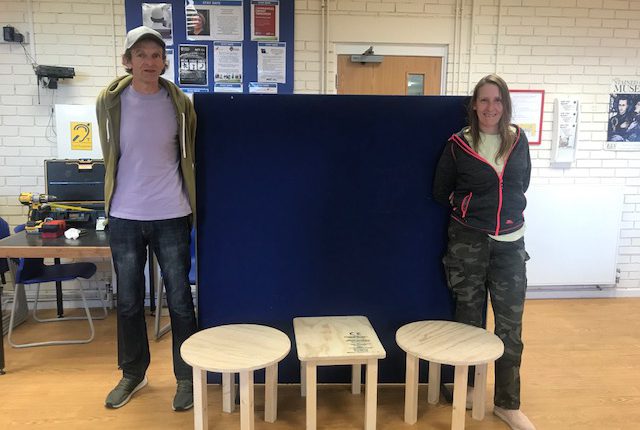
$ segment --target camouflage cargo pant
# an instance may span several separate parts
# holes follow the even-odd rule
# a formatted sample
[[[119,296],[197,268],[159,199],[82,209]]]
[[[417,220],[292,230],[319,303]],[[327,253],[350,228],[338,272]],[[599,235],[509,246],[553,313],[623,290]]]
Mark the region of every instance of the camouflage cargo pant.
[[[495,389],[494,404],[507,409],[518,409],[520,405],[520,368],[523,345],[521,337],[523,309],[527,282],[525,262],[528,258],[522,238],[514,242],[504,242],[493,240],[484,233],[467,228],[452,219],[448,229],[448,241],[447,252],[443,260],[448,284],[455,302],[455,319],[460,322],[475,326],[482,327],[487,291],[490,295],[495,319],[495,334],[503,341],[505,348],[504,355],[495,362]]]

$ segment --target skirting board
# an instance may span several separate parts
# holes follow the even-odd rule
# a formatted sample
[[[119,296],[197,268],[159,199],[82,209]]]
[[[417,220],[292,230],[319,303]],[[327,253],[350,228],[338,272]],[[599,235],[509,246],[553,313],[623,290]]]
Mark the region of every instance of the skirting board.
[[[544,288],[538,287],[529,287],[526,294],[526,299],[570,299],[593,298],[611,298],[634,297],[640,297],[640,288],[631,288],[621,289],[609,286],[605,287],[591,286],[564,286],[555,288],[551,287]]]

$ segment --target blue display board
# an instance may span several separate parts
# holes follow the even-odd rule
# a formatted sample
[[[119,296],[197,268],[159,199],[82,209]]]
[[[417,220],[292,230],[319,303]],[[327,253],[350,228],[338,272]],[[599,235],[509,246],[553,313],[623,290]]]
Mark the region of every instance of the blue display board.
[[[166,40],[167,48],[171,52],[176,73],[175,82],[186,92],[199,92],[232,91],[234,86],[242,92],[263,91],[269,86],[280,94],[293,94],[294,87],[294,1],[277,0],[187,0],[146,1],[136,0],[125,0],[126,25],[127,31],[143,24],[143,8],[146,8],[146,20],[151,22],[153,27],[164,34],[171,34],[171,39]],[[212,27],[221,28],[230,28],[235,16],[223,17],[226,21],[215,24],[212,9],[219,6],[231,8],[238,5],[242,8],[242,33],[241,40],[210,40],[201,35],[187,35],[185,6],[188,2],[194,8],[200,10],[206,17],[209,35],[216,30]],[[219,49],[226,52],[226,59],[231,58],[229,51],[230,44],[237,49],[239,41],[242,52],[242,81],[240,85],[222,79],[216,89],[214,73],[216,65],[214,61],[214,51],[216,42]],[[263,82],[276,77],[263,75],[262,83],[258,83],[258,50],[265,51],[267,56],[271,51],[280,53],[283,46],[285,51],[285,83]],[[277,12],[277,40],[271,40],[263,35],[262,40],[252,40],[252,5],[265,8],[274,8]],[[183,62],[191,58],[193,65],[201,65],[206,64],[208,73],[205,84],[181,83],[178,74],[181,63],[181,56]],[[154,5],[170,5],[165,8],[158,7],[157,10],[149,11]],[[261,39],[254,34],[253,39]]]
[[[380,363],[381,382],[404,382],[405,357],[395,342],[395,331],[405,323],[427,319],[449,319],[453,316],[451,298],[445,282],[441,260],[445,248],[447,210],[432,200],[431,189],[435,167],[447,138],[465,124],[465,97],[430,97],[195,94],[198,117],[197,156],[199,323],[202,328],[231,323],[253,323],[274,326],[291,336],[293,350],[280,366],[280,382],[299,382],[299,367],[295,347],[292,320],[296,316],[364,315],[369,318],[388,354]],[[350,374],[347,368],[319,368],[319,382],[348,381]]]

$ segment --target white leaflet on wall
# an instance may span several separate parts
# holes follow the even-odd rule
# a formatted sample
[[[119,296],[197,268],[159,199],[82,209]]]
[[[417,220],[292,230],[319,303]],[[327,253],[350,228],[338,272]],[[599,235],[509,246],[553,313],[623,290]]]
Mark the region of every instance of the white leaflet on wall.
[[[511,89],[510,93],[512,104],[512,122],[521,127],[524,131],[530,144],[541,144],[542,126],[543,124],[542,119],[544,104],[544,90],[523,90]]]
[[[254,94],[277,94],[278,84],[276,83],[267,83],[249,82],[249,93]]]
[[[101,148],[96,115],[95,105],[74,105],[56,104],[55,108],[57,139],[57,158],[62,159],[66,158],[73,159],[103,159]]]
[[[251,41],[279,41],[279,0],[251,0]]]
[[[238,0],[213,1],[211,0],[185,0],[185,10],[187,34],[187,40],[210,40],[233,41],[242,41],[244,36],[243,15],[243,2]]]
[[[559,148],[575,148],[576,138],[578,108],[579,104],[578,100],[572,99],[562,99],[558,101],[558,117],[559,139]]]
[[[258,68],[258,82],[265,82],[286,83],[286,42],[280,42],[276,43],[258,42],[258,60],[257,64]]]
[[[193,94],[198,93],[209,93],[209,88],[188,87],[181,87],[181,89],[190,99],[193,103]]]
[[[241,83],[218,83],[214,84],[214,92],[217,93],[241,93],[243,92],[242,85]]]
[[[171,48],[166,50],[166,57],[167,67],[165,71],[161,76],[163,78],[175,83],[175,75],[174,56],[173,52],[175,51]]]
[[[551,162],[555,164],[566,166],[574,162],[576,157],[579,116],[579,100],[570,98],[555,99],[554,106],[553,137],[551,144]]]
[[[142,24],[157,31],[161,34],[166,45],[171,46],[173,45],[172,4],[169,3],[142,3]]]
[[[208,86],[208,49],[207,45],[179,45],[179,58],[180,64],[179,69],[178,80],[180,86],[186,85],[193,86]]]
[[[219,83],[240,83],[243,81],[242,42],[214,42],[214,82]]]

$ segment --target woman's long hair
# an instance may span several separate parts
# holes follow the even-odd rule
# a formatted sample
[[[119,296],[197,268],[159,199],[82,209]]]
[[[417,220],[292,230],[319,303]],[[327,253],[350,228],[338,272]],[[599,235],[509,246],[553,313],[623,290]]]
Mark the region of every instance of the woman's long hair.
[[[503,111],[498,125],[501,142],[496,158],[496,162],[506,155],[515,142],[515,135],[510,126],[512,114],[512,105],[509,90],[505,81],[499,76],[495,74],[491,74],[482,78],[475,86],[472,97],[468,106],[468,115],[473,148],[477,153],[480,142],[480,132],[479,119],[476,111],[474,107],[478,97],[479,89],[486,84],[492,84],[498,87],[502,101]]]

